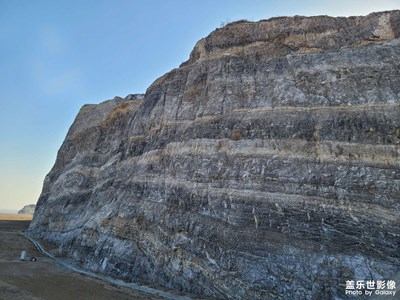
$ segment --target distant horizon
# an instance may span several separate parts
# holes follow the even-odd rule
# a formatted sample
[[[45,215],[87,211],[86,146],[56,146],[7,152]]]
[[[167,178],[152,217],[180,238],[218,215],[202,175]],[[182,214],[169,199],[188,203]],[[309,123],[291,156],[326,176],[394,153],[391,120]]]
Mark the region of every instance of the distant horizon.
[[[373,12],[400,9],[400,2],[393,0],[374,1],[370,0],[339,1],[279,1],[275,0],[219,1],[206,0],[202,1],[138,1],[118,0],[112,3],[105,0],[88,0],[83,2],[42,0],[36,1],[24,1],[2,0],[0,4],[0,37],[3,43],[0,52],[0,62],[3,71],[0,75],[1,110],[0,157],[2,167],[0,173],[0,211],[17,211],[29,204],[36,204],[41,192],[43,181],[54,164],[57,152],[80,108],[85,104],[96,104],[117,96],[124,97],[129,94],[143,93],[158,78],[187,60],[196,42],[224,24],[243,19],[257,21],[279,16],[314,16],[318,15],[339,16],[362,16]]]
[[[15,210],[1,209],[0,207],[0,214],[17,214],[19,210]]]
[[[0,214],[15,214],[26,206],[31,205],[36,205],[36,203],[27,203],[29,204],[25,204],[20,207],[21,208],[15,209],[8,209],[0,207]]]

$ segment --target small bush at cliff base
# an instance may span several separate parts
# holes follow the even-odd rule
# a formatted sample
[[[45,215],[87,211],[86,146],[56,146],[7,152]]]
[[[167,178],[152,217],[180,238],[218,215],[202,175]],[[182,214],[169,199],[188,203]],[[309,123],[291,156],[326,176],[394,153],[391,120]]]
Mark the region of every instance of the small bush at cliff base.
[[[237,141],[241,139],[242,137],[241,130],[237,128],[232,131],[231,139],[235,141]]]

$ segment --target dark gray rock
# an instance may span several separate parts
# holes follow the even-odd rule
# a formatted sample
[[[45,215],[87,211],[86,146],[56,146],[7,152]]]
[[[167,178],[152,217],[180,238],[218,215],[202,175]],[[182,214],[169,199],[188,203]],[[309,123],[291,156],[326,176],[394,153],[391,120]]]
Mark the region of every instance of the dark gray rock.
[[[324,299],[343,298],[346,280],[392,279],[400,266],[400,10],[350,18],[312,17],[277,18],[258,22],[235,22],[215,31],[197,43],[188,61],[155,81],[143,96],[129,96],[82,107],[58,153],[55,165],[47,176],[29,232],[31,236],[45,239],[56,245],[55,254],[67,255],[87,268],[134,281],[155,284],[174,289],[222,299]],[[101,267],[105,257],[109,260],[105,267]]]
[[[143,100],[145,95],[143,94],[131,94],[127,95],[124,99],[127,100],[138,100],[142,99]]]

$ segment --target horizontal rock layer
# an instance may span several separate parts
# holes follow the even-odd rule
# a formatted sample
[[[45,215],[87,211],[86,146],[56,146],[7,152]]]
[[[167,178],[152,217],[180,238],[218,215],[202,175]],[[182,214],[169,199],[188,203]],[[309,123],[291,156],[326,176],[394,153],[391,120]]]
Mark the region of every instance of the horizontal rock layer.
[[[215,31],[197,44],[188,61],[155,81],[144,95],[132,95],[107,101],[97,105],[85,105],[80,111],[59,151],[55,165],[46,178],[29,233],[55,244],[55,253],[68,255],[89,269],[103,272],[127,279],[223,299],[308,298],[326,298],[343,297],[345,280],[390,279],[400,268],[400,11],[392,11],[351,18],[311,17],[277,18],[256,23],[237,22]]]

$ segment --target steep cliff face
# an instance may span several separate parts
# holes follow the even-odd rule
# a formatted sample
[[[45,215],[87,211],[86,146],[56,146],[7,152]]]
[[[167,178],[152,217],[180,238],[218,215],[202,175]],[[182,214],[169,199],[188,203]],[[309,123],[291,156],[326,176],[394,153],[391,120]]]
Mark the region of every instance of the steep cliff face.
[[[255,23],[242,21],[218,29],[197,43],[187,62],[155,81],[144,95],[133,95],[83,107],[69,131],[53,168],[47,176],[29,231],[30,235],[48,240],[56,245],[56,253],[70,256],[88,269],[108,273],[130,280],[157,284],[171,288],[224,299],[261,299],[291,295],[293,299],[343,296],[345,280],[389,279],[399,271],[400,263],[400,10],[350,18],[310,17],[276,18]]]

